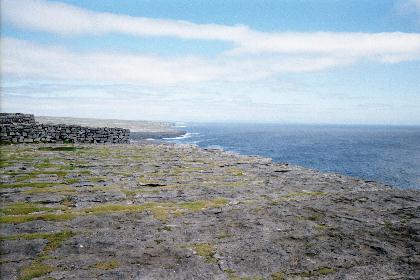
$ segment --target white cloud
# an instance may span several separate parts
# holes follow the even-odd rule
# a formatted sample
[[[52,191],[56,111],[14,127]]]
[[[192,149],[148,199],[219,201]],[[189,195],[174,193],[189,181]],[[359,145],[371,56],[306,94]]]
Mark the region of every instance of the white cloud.
[[[119,82],[128,82],[150,84],[163,84],[192,83],[212,81],[248,81],[262,79],[286,72],[300,72],[317,71],[354,62],[352,58],[324,56],[314,56],[302,57],[298,56],[254,57],[245,58],[241,57],[222,57],[210,59],[188,56],[190,57],[173,58],[110,52],[93,52],[83,53],[70,51],[61,47],[39,45],[26,41],[9,38],[1,38],[1,51],[2,57],[1,62],[2,74],[23,78],[34,78],[68,80],[81,80]]]
[[[168,36],[185,39],[208,40],[219,40],[233,43],[233,48],[229,54],[256,53],[313,54],[340,57],[368,58],[380,61],[388,61],[397,62],[405,60],[420,59],[420,34],[395,32],[381,33],[343,33],[331,32],[295,33],[291,32],[281,33],[271,33],[255,31],[246,26],[241,25],[233,26],[214,24],[197,24],[185,21],[133,17],[126,15],[96,12],[61,3],[41,0],[2,0],[2,21],[13,24],[20,28],[53,33],[68,36],[87,34],[97,34],[120,33],[138,36]],[[420,7],[420,1],[414,0],[409,2],[416,7]]]
[[[396,2],[395,7],[396,12],[400,15],[405,16],[409,16],[418,24],[420,24],[420,0],[400,0]]]
[[[41,0],[2,0],[2,21],[10,23],[22,28],[70,36],[86,34],[103,34],[116,32],[141,36],[167,36],[203,40],[220,40],[232,42],[232,47],[225,56],[221,54],[210,58],[195,56],[173,57],[164,57],[134,53],[106,52],[95,50],[88,52],[73,51],[59,46],[43,45],[6,37],[1,39],[1,72],[3,76],[38,79],[100,81],[125,84],[156,85],[186,84],[208,82],[247,82],[277,77],[284,73],[295,73],[321,71],[344,66],[367,60],[382,63],[395,63],[420,59],[420,34],[412,33],[341,33],[325,32],[303,33],[273,33],[257,32],[245,26],[231,26],[211,24],[196,24],[192,22],[142,18],[106,13],[95,12],[60,3]]]
[[[91,34],[102,34],[115,32],[141,36],[172,36],[189,39],[232,40],[233,35],[237,40],[242,34],[246,35],[249,31],[247,27],[241,26],[226,26],[214,24],[196,24],[186,21],[143,18],[117,14],[95,12],[62,3],[39,0],[2,0],[2,17],[5,22],[10,22],[21,28],[36,30],[66,35]]]
[[[247,41],[243,43],[234,51],[243,52],[261,52],[284,53],[303,53],[322,54],[338,56],[378,58],[391,55],[414,55],[420,58],[420,34],[411,34],[395,32],[391,33],[343,33],[321,32],[313,33],[292,33],[270,34],[262,34],[257,36],[252,40]]]
[[[25,41],[8,38],[3,38],[1,42],[2,54],[2,74],[17,75],[21,77],[37,77],[49,79],[80,80],[134,81],[138,82],[157,83],[193,82],[215,78],[216,72],[211,66],[206,65],[203,61],[198,58],[188,57],[180,59],[168,59],[151,56],[140,55],[96,52],[83,54],[69,51],[63,48],[48,46],[42,46]]]
[[[420,0],[400,0],[398,3],[398,7],[400,11],[405,13],[408,12],[415,12],[419,14],[420,16]]]

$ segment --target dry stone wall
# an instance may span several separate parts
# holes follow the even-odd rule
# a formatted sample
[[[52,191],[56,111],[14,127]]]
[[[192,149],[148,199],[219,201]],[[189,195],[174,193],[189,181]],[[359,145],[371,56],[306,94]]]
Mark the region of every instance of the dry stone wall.
[[[10,113],[9,113],[0,113],[0,124],[7,124],[22,123],[33,124],[35,123],[35,119],[33,114]]]
[[[1,124],[0,133],[0,142],[5,144],[8,143],[38,143],[42,142],[49,143],[128,143],[130,133],[129,129],[101,127],[102,128],[86,127],[77,125],[55,124],[41,124],[35,122],[34,115],[28,114],[20,114],[0,113],[0,120]]]

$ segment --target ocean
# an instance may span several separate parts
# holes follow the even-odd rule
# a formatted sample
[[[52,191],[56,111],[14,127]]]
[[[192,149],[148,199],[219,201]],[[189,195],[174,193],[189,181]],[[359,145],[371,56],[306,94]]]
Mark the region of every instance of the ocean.
[[[201,147],[212,147],[247,155],[257,155],[271,158],[276,162],[293,164],[328,172],[339,173],[367,180],[371,180],[402,188],[420,188],[420,127],[372,126],[303,125],[253,124],[186,124],[182,129],[188,132],[185,136],[165,140],[170,142],[195,144]]]

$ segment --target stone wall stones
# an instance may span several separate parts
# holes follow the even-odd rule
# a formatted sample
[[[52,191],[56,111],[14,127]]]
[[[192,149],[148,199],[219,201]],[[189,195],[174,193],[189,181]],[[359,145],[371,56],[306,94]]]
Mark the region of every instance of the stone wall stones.
[[[1,126],[0,131],[0,142],[5,144],[10,143],[38,143],[42,142],[47,143],[128,143],[130,133],[129,129],[101,127],[102,128],[86,127],[77,125],[55,124],[41,124],[35,122],[34,115],[24,114],[12,114],[0,113],[0,122]]]
[[[10,113],[0,113],[0,124],[9,124],[18,123],[35,124],[35,119],[33,114]]]

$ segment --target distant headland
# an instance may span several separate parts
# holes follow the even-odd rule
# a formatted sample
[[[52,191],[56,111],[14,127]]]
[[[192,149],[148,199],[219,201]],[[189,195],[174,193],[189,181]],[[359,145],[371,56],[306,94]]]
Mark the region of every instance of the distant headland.
[[[176,130],[173,123],[165,122],[137,121],[133,121],[102,119],[76,118],[52,117],[44,116],[36,117],[32,114],[12,113],[0,113],[1,130],[0,143],[99,143],[128,143],[130,139],[137,140],[152,138],[159,139],[166,137],[176,137],[184,134],[185,132]]]

